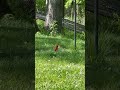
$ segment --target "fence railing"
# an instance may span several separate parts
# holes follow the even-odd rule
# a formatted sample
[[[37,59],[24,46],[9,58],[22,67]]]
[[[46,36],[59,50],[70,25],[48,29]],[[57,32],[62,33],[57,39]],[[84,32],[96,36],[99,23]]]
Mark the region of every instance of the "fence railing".
[[[67,19],[63,19],[62,22],[64,27],[70,30],[74,30],[74,22]],[[80,24],[76,23],[76,31],[79,32],[85,31],[85,26]],[[36,19],[40,19],[44,21],[45,21],[45,15],[43,15],[39,13],[36,14]]]

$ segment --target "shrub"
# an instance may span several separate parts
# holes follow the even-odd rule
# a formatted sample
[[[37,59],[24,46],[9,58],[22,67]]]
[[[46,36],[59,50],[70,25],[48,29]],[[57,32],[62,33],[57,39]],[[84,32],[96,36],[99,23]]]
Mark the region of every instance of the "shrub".
[[[57,32],[57,26],[58,28],[57,21],[53,21],[53,22],[50,26],[50,32],[51,30],[50,35],[52,36],[56,36]]]

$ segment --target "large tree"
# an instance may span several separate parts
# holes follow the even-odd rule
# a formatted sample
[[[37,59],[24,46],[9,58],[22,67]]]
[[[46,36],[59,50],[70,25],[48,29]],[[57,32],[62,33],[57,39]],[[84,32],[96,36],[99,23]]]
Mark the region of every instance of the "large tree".
[[[62,23],[63,13],[64,7],[63,9],[64,4],[63,6],[64,2],[64,0],[46,0],[47,11],[45,25],[46,28],[49,29],[51,24],[54,22],[52,21],[56,21],[57,23],[57,31],[60,32],[61,32],[62,28]]]

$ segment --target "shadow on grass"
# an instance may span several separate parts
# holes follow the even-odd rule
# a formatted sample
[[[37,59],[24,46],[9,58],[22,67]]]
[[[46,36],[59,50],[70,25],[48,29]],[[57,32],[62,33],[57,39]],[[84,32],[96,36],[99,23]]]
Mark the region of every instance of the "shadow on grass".
[[[35,85],[34,81],[35,69],[34,71],[35,66],[34,63],[34,57],[33,59],[30,57],[25,57],[21,58],[18,56],[11,58],[6,57],[2,58],[0,58],[0,90],[33,90],[35,88],[34,83]]]
[[[36,37],[36,48],[38,44],[40,45],[44,45],[44,47],[46,43],[47,44],[52,45],[50,44],[55,45],[57,44],[60,45],[65,48],[69,47],[70,44],[72,40],[68,39],[54,38],[49,38],[51,37],[47,38],[44,38]]]
[[[80,41],[76,43],[78,44],[77,50],[74,50],[74,44],[73,46],[74,41],[71,39],[64,38],[58,37],[53,37],[45,36],[47,37],[43,36],[42,37],[40,36],[37,37],[36,35],[36,41],[35,39],[36,43],[35,41],[36,45],[35,43],[36,47],[35,45],[36,55],[35,53],[36,57],[38,57],[45,58],[49,60],[54,58],[54,57],[62,61],[64,60],[68,62],[75,63],[84,63],[85,61],[85,57],[84,53],[85,54],[84,48],[84,44],[83,42],[85,41],[82,41],[78,40]],[[56,44],[60,45],[59,46],[58,50],[56,53],[54,50]]]
[[[95,88],[92,90],[119,90],[120,86],[120,70],[119,72],[120,65],[115,66],[113,65],[110,66],[108,63],[98,63],[94,64],[96,63],[90,65],[90,66],[85,65],[87,66],[86,71],[86,76],[87,74],[86,79],[87,84],[86,82],[86,84],[87,88],[85,89],[90,90],[88,89],[87,89],[89,85],[91,88]],[[89,70],[88,68],[89,67]]]

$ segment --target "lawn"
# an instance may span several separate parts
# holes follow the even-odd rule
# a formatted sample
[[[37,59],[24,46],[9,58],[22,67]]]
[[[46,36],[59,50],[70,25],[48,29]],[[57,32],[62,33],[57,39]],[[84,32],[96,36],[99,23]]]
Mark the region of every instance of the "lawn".
[[[35,75],[35,66],[34,55],[33,57],[34,52],[32,52],[34,49],[34,44],[33,39],[34,41],[34,35],[33,30],[34,32],[34,27],[28,22],[18,19],[16,19],[12,16],[8,14],[6,14],[0,21],[0,90],[34,90],[35,83],[34,79]]]
[[[35,77],[34,72],[34,59],[33,59],[29,56],[30,57],[19,58],[21,57],[17,56],[15,57],[10,60],[11,59],[7,57],[1,58],[0,56],[0,90],[33,90],[34,88],[34,75]]]
[[[35,89],[38,90],[85,90],[85,49],[85,41],[79,37],[77,37],[77,48],[75,51],[74,46],[74,41],[70,35],[70,33],[68,33],[65,35],[58,35],[55,37],[48,35],[42,34],[38,32],[35,37],[35,77]],[[58,44],[58,50],[56,53],[54,50],[55,45]],[[78,35],[79,36],[83,34]]]

